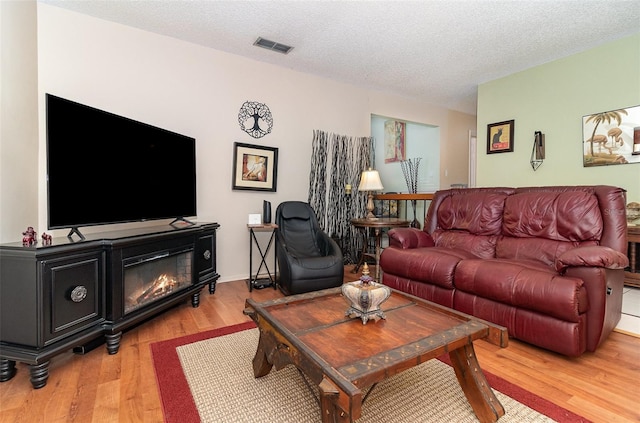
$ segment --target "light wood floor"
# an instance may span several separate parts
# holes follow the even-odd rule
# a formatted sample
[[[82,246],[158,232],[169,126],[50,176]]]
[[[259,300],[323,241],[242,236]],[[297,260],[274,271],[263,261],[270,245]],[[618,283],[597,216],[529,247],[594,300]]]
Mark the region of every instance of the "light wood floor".
[[[18,363],[18,374],[11,380],[0,384],[0,422],[161,422],[163,418],[149,347],[150,343],[244,322],[250,319],[242,313],[246,297],[263,300],[279,297],[281,293],[270,288],[249,292],[244,281],[219,283],[216,292],[213,296],[203,290],[200,308],[193,308],[186,302],[125,333],[118,354],[109,356],[103,346],[85,355],[76,355],[70,352],[55,357],[51,362],[49,380],[44,388],[37,390],[30,388],[28,366]],[[640,338],[614,332],[596,353],[587,353],[579,358],[571,359],[512,340],[508,348],[501,349],[483,341],[475,342],[475,348],[482,368],[595,422],[640,422]],[[355,276],[346,270],[345,280],[354,280]]]

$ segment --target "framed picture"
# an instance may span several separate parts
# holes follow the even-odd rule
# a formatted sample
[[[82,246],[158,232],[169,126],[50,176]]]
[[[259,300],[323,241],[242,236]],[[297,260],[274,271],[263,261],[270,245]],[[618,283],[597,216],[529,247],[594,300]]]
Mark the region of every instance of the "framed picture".
[[[583,128],[582,143],[583,167],[588,167],[636,163],[640,163],[640,106],[629,107],[629,108],[613,110],[583,116],[582,121]]]
[[[510,152],[514,152],[514,120],[505,121],[497,123],[489,124],[487,131],[487,154]]]
[[[405,122],[390,120],[384,122],[384,141],[385,163],[399,162],[405,160],[406,124]]]
[[[276,148],[240,143],[235,142],[234,147],[233,182],[232,189],[238,190],[270,191],[275,192],[277,189],[277,171],[278,149]]]

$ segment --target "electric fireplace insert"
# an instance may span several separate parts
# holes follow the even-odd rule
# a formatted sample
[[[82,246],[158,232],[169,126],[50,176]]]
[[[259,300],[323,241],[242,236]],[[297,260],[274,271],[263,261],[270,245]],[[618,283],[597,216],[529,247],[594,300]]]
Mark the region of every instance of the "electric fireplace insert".
[[[171,253],[155,254],[150,256],[130,259],[124,263],[124,311],[125,315],[149,304],[180,291],[192,284],[192,271],[193,249]]]

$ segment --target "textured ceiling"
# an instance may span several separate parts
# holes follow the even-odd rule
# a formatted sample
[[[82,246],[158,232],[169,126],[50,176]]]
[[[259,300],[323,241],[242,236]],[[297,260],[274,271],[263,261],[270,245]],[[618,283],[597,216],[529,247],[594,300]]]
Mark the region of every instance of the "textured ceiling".
[[[526,0],[520,1],[468,0],[378,1],[148,1],[38,0],[46,3],[96,17],[289,68],[368,88],[391,92],[475,115],[479,84],[586,50],[607,42],[640,32],[640,0]],[[295,47],[290,54],[285,55],[253,46],[257,36]]]

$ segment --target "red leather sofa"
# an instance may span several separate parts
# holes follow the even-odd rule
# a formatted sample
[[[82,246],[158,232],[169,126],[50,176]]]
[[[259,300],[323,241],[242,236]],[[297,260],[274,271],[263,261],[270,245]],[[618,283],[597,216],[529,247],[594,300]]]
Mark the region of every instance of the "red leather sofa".
[[[626,231],[626,194],[623,189],[609,186],[549,186],[551,187],[450,189],[436,192],[426,215],[423,230],[412,228],[396,228],[389,231],[389,246],[381,253],[380,264],[383,271],[383,283],[388,286],[506,327],[511,337],[569,356],[578,356],[587,351],[595,351],[618,323],[621,313],[624,268],[628,265]]]

